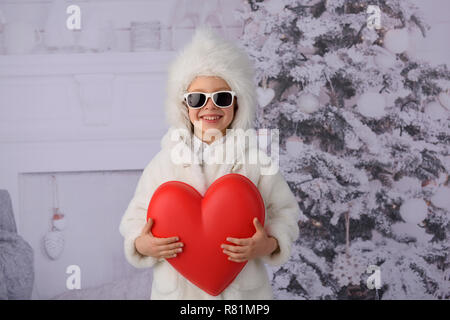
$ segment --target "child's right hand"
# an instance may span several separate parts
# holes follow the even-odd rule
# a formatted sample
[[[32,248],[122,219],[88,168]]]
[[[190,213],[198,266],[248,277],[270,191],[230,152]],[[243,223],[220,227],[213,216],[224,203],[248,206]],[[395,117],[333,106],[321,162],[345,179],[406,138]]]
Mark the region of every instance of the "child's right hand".
[[[147,256],[158,258],[169,258],[176,257],[177,253],[181,252],[183,244],[182,242],[174,242],[178,241],[178,237],[164,238],[158,238],[153,236],[151,232],[151,228],[153,224],[153,219],[149,218],[148,222],[144,227],[142,231],[140,236],[136,238],[135,243],[136,250],[142,255]]]

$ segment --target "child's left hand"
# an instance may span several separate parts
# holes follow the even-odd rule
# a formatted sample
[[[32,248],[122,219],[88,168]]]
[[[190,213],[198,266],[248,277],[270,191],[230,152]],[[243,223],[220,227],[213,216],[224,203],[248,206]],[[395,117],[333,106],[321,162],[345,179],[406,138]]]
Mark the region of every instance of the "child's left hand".
[[[255,234],[250,238],[232,238],[228,237],[227,240],[228,241],[238,245],[232,245],[222,244],[223,252],[229,256],[228,259],[232,261],[238,262],[242,262],[262,256],[268,255],[275,251],[278,247],[278,242],[273,236],[269,236],[257,218],[254,218],[253,222],[256,229]]]

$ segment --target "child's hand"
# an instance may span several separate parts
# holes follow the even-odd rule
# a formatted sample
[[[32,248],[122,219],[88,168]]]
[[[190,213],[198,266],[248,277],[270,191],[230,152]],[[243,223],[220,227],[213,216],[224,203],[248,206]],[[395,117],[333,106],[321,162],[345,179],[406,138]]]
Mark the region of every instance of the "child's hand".
[[[175,257],[178,253],[182,251],[183,242],[174,242],[178,241],[178,237],[164,238],[158,238],[153,236],[151,232],[151,228],[153,224],[153,219],[149,218],[148,222],[144,227],[142,231],[140,236],[135,240],[135,246],[137,251],[141,254],[145,256],[149,256],[157,258],[170,258]]]
[[[256,230],[255,234],[250,238],[244,238],[240,239],[234,238],[227,238],[227,241],[237,244],[237,246],[233,245],[222,244],[221,247],[224,248],[223,252],[229,256],[228,259],[232,261],[238,262],[242,262],[262,256],[268,255],[278,249],[278,241],[273,237],[269,236],[257,218],[254,218],[253,222],[255,226]]]

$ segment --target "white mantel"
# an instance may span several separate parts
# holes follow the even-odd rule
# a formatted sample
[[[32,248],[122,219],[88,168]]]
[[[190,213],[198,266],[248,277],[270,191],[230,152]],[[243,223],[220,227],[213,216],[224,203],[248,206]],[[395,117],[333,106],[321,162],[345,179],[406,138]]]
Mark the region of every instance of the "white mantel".
[[[153,73],[159,73],[166,72],[167,63],[175,56],[175,51],[157,51],[153,52],[116,52],[94,53],[81,53],[63,54],[59,53],[47,54],[13,55],[0,55],[0,77],[17,76],[68,75],[88,73],[135,73],[139,74],[152,72]]]

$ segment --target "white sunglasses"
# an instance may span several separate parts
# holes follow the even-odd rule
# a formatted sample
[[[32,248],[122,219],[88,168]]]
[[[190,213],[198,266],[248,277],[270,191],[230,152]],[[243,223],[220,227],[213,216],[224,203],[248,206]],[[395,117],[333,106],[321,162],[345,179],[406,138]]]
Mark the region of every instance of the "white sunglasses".
[[[202,108],[206,103],[209,97],[213,102],[217,107],[221,108],[225,108],[230,107],[233,103],[234,98],[236,94],[234,91],[218,91],[210,93],[196,92],[188,92],[184,94],[184,100],[190,108],[197,109]]]

